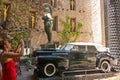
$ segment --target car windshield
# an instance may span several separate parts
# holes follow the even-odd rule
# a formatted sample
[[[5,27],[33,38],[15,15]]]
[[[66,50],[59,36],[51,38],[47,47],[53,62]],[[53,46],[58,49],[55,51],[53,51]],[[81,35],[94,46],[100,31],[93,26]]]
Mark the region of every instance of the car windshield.
[[[101,45],[96,45],[96,49],[99,51],[107,51],[106,47],[104,47]]]
[[[69,50],[73,48],[73,45],[71,44],[66,44],[63,48],[63,50]]]

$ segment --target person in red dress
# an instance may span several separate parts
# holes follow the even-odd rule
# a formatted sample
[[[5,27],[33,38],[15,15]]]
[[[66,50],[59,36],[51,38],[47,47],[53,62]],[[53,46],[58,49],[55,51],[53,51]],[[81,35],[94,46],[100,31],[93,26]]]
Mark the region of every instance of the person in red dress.
[[[4,40],[0,41],[0,49],[3,49],[3,52],[0,53],[0,61],[2,65],[2,79],[0,80],[16,80],[16,69],[14,59],[18,58],[24,55],[24,41],[21,39],[15,51],[14,52],[10,52],[11,48],[11,47],[10,43],[6,40]],[[20,51],[21,52],[17,53],[17,50],[21,47]]]

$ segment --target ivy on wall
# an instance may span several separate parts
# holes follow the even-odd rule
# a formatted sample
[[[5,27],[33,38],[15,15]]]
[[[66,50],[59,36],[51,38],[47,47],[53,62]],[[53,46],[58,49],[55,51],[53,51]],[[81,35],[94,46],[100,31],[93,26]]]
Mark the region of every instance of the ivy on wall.
[[[2,34],[2,32],[11,36],[12,37],[13,37],[12,41],[11,41],[13,46],[16,46],[17,45],[20,38],[27,38],[30,33],[31,28],[28,27],[30,27],[29,23],[30,13],[30,9],[32,8],[36,10],[39,16],[43,14],[41,14],[42,12],[42,8],[43,10],[42,4],[45,2],[50,2],[50,0],[0,0],[0,17],[3,17],[3,10],[4,12],[3,8],[3,4],[5,1],[9,1],[7,2],[11,4],[10,5],[7,21],[8,21],[7,24],[7,29],[5,30],[2,29],[1,32]],[[31,31],[37,31],[37,29],[34,29],[34,30]],[[2,21],[2,19],[0,19],[0,24]],[[35,27],[37,28],[37,26]]]
[[[3,11],[3,0],[0,0],[0,17],[4,16],[2,15]],[[0,18],[0,22],[1,20],[3,18]]]
[[[64,27],[62,31],[59,32],[60,38],[62,43],[65,44],[69,42],[73,42],[77,40],[77,39],[80,35],[80,31],[81,31],[83,25],[81,25],[83,24],[79,22],[77,25],[77,27],[76,31],[71,31],[72,25],[71,25],[69,20],[71,19],[67,16],[66,17],[66,21],[61,20],[61,23],[63,26]]]
[[[14,37],[11,41],[12,47],[16,47],[17,46],[19,41],[21,38],[26,39],[30,37],[30,33],[26,32],[22,32],[20,33],[19,33],[15,35],[14,36]]]

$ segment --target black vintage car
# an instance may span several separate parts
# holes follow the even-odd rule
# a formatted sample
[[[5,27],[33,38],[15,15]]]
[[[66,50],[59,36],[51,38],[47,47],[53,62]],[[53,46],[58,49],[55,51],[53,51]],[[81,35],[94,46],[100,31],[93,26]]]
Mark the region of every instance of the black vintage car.
[[[66,44],[61,50],[54,49],[56,50],[49,49],[51,50],[36,50],[33,52],[33,56],[37,58],[36,70],[35,68],[34,73],[34,74],[38,76],[42,76],[51,77],[55,75],[57,73],[64,72],[62,71],[69,70],[77,70],[90,69],[97,68],[103,70],[105,72],[110,72],[111,70],[111,66],[113,65],[117,65],[117,60],[113,57],[112,57],[107,49],[108,48],[106,48],[99,44],[91,43],[77,42],[73,42],[75,43],[70,43]]]

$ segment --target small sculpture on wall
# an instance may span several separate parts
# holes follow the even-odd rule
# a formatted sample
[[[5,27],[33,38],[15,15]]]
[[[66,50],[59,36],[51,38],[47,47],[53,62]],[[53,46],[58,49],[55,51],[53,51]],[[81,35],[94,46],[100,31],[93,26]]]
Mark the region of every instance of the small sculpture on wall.
[[[4,2],[3,5],[3,20],[1,24],[0,23],[1,28],[6,29],[6,25],[8,16],[8,11],[10,7],[10,3]]]
[[[4,5],[4,21],[8,20],[7,19],[7,17],[9,6],[10,5],[4,4]]]
[[[30,18],[31,16],[30,21],[30,26],[31,28],[35,28],[36,16],[36,10],[34,9],[30,9]]]

